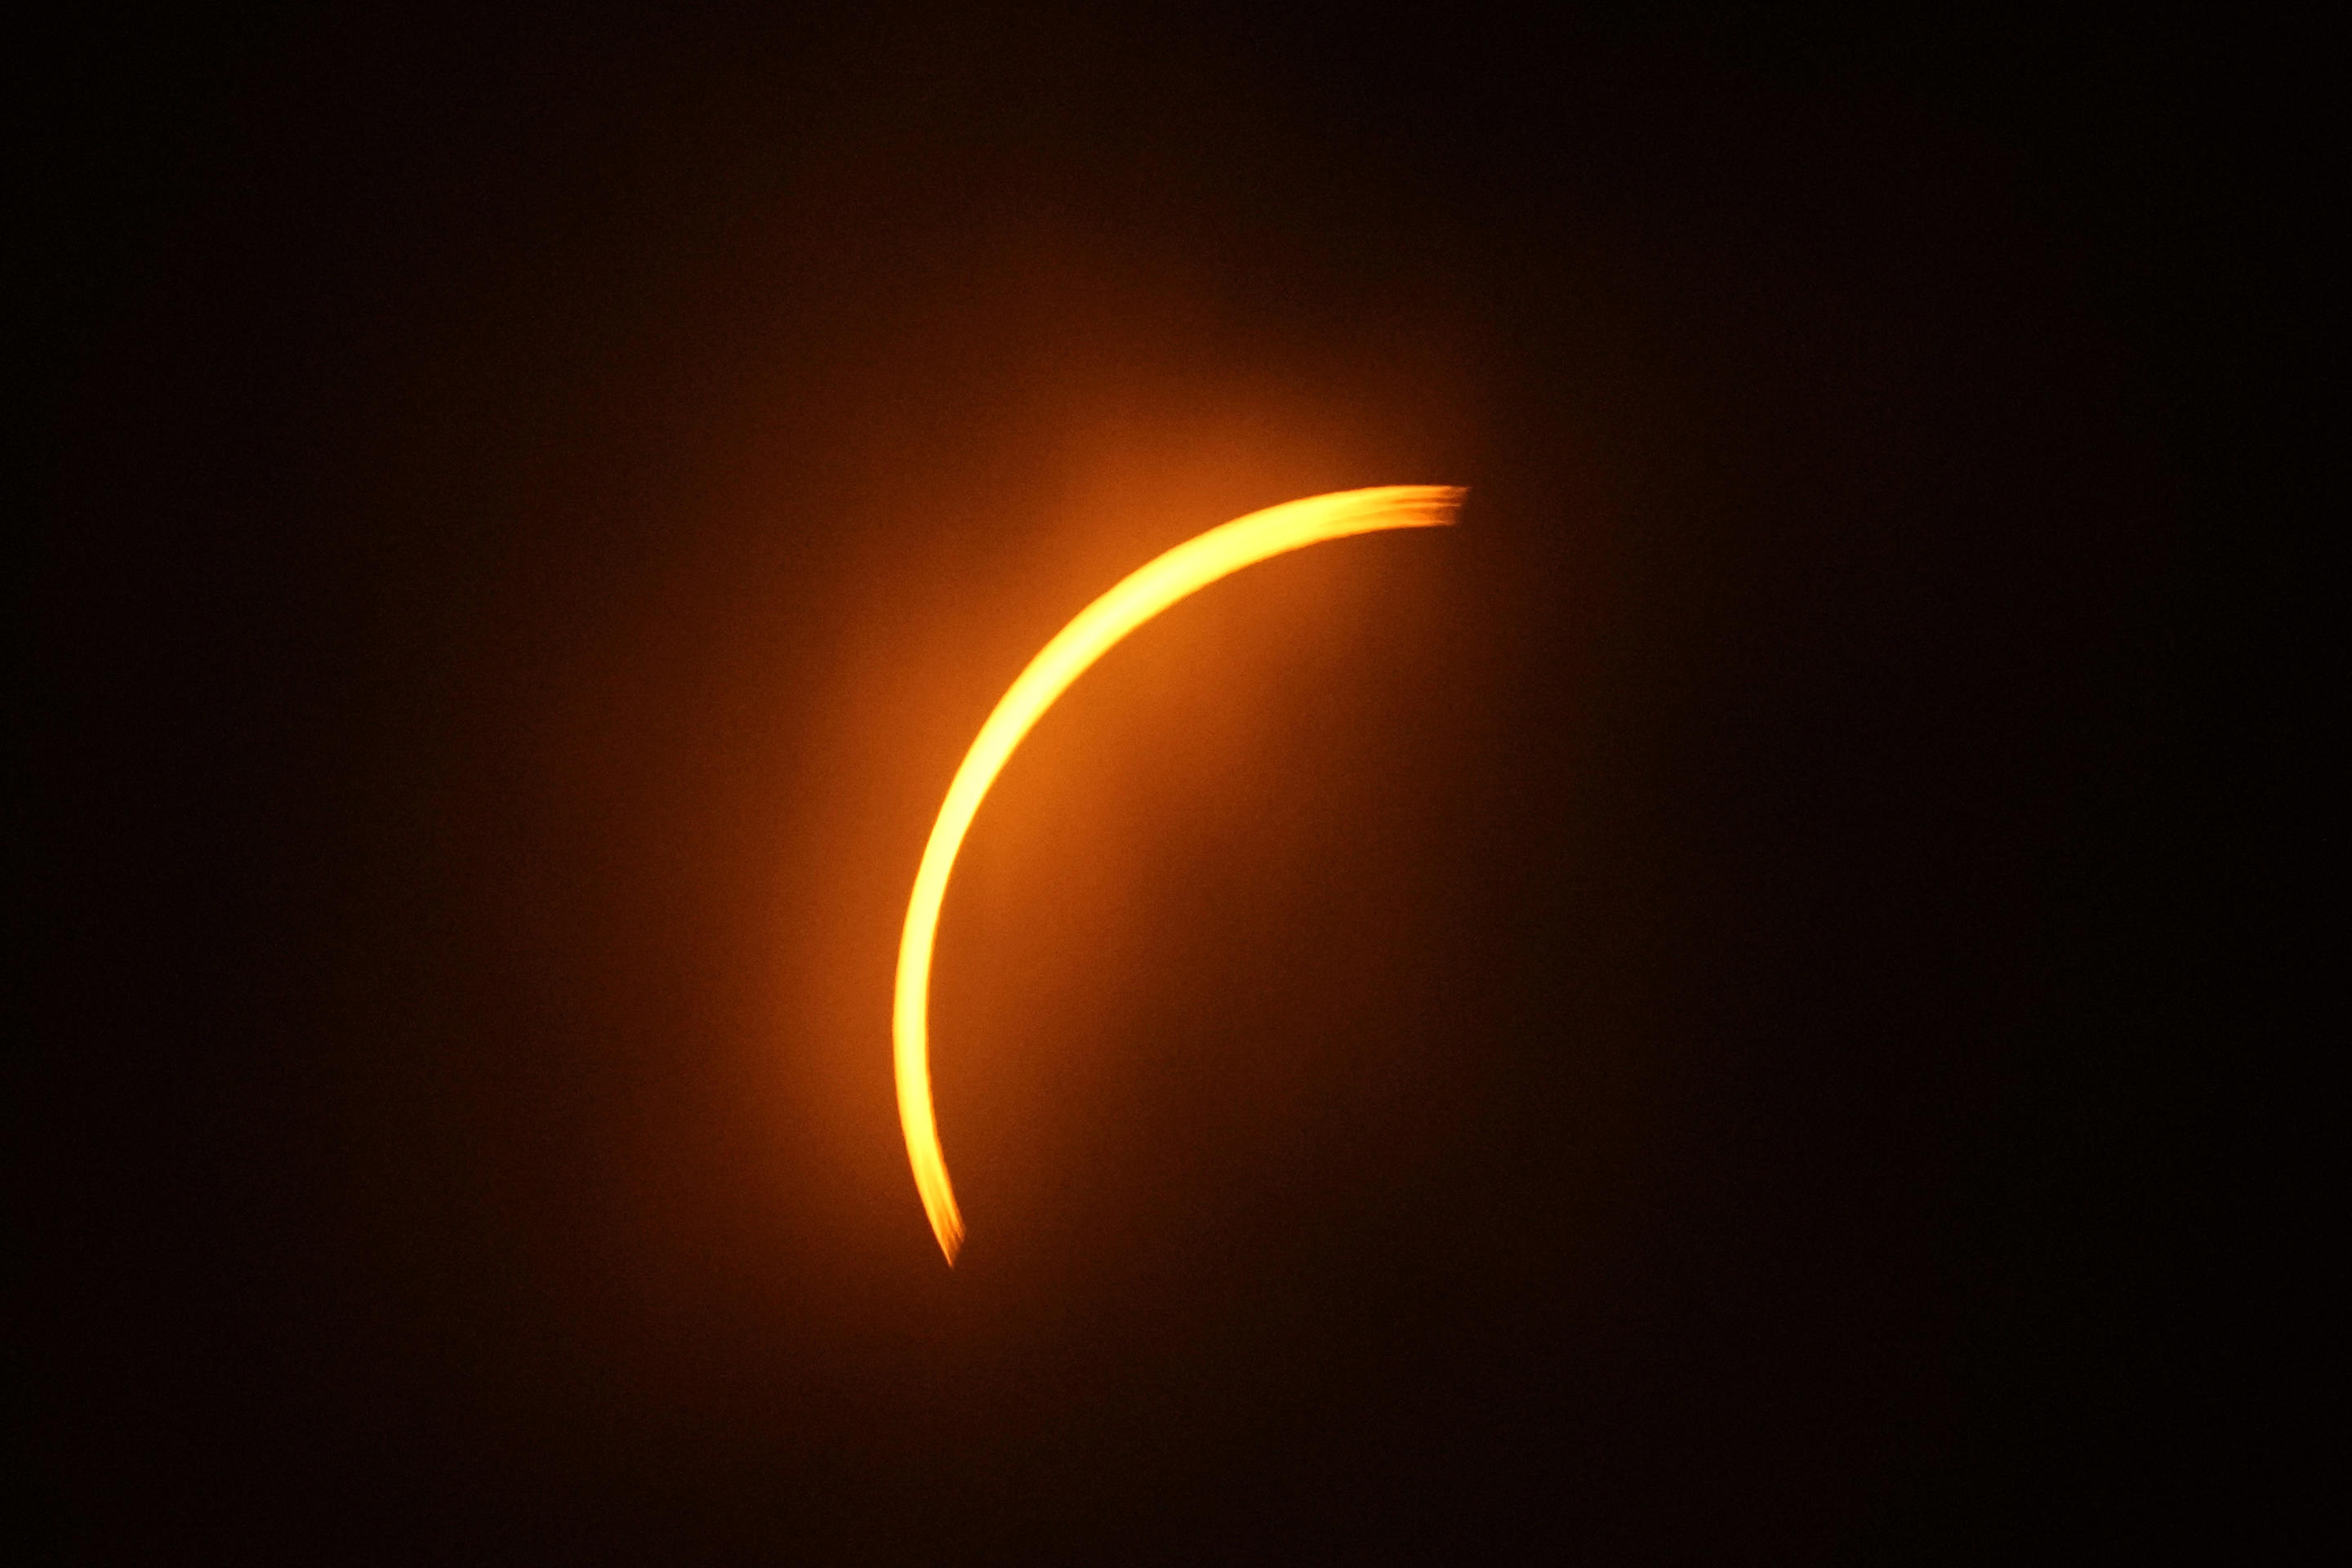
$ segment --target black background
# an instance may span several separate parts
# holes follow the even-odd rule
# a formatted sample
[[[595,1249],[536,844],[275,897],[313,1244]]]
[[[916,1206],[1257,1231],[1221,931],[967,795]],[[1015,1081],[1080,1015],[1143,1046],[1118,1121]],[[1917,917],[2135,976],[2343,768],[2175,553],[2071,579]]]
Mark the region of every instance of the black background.
[[[1139,22],[1093,9],[667,20],[571,7],[354,19],[294,7],[197,20],[97,16],[57,50],[31,150],[44,526],[27,585],[35,1049],[21,1112],[35,1275],[30,1489],[63,1560],[862,1561],[1564,1553],[1592,1561],[1973,1561],[2193,1536],[2228,1518],[2229,1366],[2187,1275],[2226,1195],[2200,1144],[2200,1039],[2215,980],[2196,919],[2208,646],[2199,637],[2249,318],[2246,212],[2218,135],[2248,91],[2239,43],[2152,28],[1916,21],[1837,32],[1726,8],[1387,24],[1339,8]],[[906,1177],[887,1077],[887,987],[904,888],[960,748],[1029,650],[1118,574],[1202,526],[1301,492],[1383,481],[1469,484],[1462,525],[1271,563],[1141,633],[1039,729],[967,850],[940,946],[938,1087],[972,1243],[943,1268]]]

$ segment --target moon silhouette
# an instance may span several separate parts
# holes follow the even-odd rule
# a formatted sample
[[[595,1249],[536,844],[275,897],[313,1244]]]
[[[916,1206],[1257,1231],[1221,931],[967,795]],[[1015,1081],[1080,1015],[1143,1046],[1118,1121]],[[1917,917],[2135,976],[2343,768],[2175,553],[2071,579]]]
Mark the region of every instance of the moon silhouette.
[[[1466,491],[1453,486],[1387,486],[1307,497],[1245,515],[1178,545],[1139,568],[1085,608],[1031,660],[991,712],[950,783],[919,863],[903,929],[896,979],[893,1025],[896,1083],[902,1127],[915,1181],[933,1231],[950,1267],[965,1234],[937,1135],[929,1071],[928,994],[937,928],[952,864],[986,794],[1016,747],[1047,709],[1089,667],[1136,628],[1209,584],[1257,562],[1325,541],[1376,531],[1450,524]]]

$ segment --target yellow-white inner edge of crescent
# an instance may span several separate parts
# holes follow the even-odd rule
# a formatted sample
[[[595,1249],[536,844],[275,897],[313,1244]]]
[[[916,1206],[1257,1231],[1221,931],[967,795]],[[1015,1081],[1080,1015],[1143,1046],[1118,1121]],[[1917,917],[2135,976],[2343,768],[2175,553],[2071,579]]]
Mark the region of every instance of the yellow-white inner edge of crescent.
[[[1259,510],[1211,530],[1149,562],[1086,607],[1031,660],[992,711],[957,770],[926,845],[905,919],[896,979],[893,1026],[896,1082],[900,1116],[915,1181],[935,1235],[950,1265],[965,1234],[937,1135],[928,1063],[927,1005],[935,937],[950,873],[983,797],[1019,743],[1046,710],[1090,666],[1136,628],[1197,590],[1247,565],[1323,541],[1385,530],[1452,523],[1465,491],[1450,486],[1389,486],[1318,495]]]

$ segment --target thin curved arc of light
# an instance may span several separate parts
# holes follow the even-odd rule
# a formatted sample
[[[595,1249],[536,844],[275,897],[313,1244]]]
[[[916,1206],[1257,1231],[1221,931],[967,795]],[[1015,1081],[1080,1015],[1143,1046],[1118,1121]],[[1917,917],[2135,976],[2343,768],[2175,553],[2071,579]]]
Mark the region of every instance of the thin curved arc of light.
[[[1039,718],[1082,673],[1127,636],[1179,601],[1243,567],[1315,543],[1363,532],[1450,524],[1465,491],[1454,486],[1387,486],[1308,497],[1244,516],[1180,544],[1136,571],[1086,607],[1031,660],[991,712],[953,777],[919,863],[902,933],[894,995],[894,1067],[902,1129],[919,1195],[942,1252],[952,1266],[965,1233],[937,1135],[928,1063],[928,992],[938,923],[952,864],[985,795],[1008,759]]]

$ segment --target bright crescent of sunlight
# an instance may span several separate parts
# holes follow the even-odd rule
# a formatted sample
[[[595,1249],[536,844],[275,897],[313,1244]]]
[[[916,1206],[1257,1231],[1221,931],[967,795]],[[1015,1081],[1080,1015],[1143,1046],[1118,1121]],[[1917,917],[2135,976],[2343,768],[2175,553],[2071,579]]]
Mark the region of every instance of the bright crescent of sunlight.
[[[1016,747],[1048,708],[1086,669],[1135,629],[1195,591],[1245,566],[1318,542],[1370,531],[1451,524],[1465,491],[1450,486],[1388,486],[1307,497],[1244,516],[1178,545],[1133,573],[1085,608],[1031,660],[990,714],[952,779],[920,860],[904,925],[897,970],[893,1025],[896,1084],[902,1127],[918,1190],[941,1249],[952,1266],[965,1233],[938,1139],[929,1073],[928,994],[938,922],[954,859],[989,789]]]

